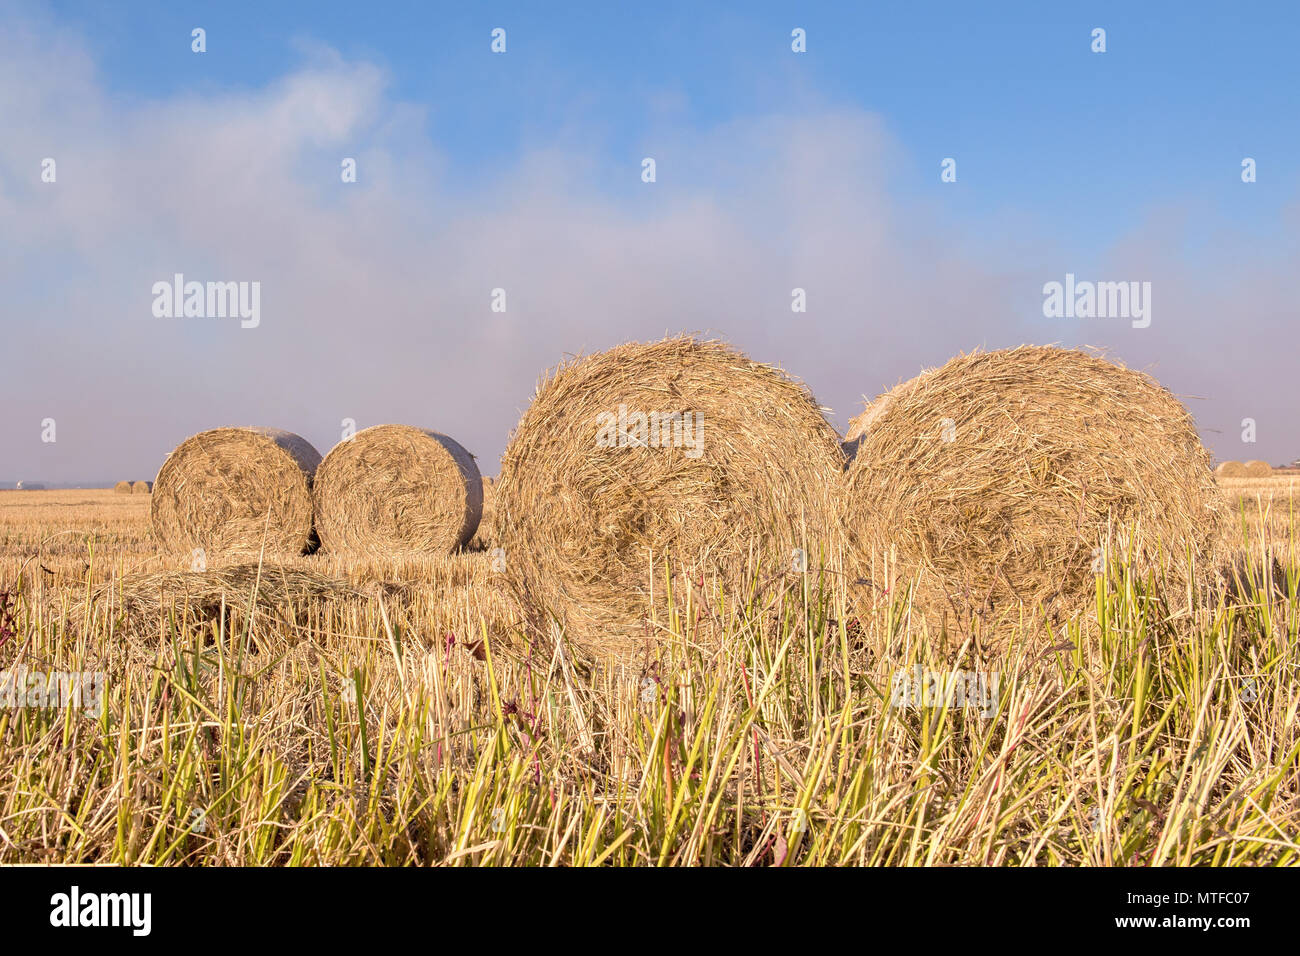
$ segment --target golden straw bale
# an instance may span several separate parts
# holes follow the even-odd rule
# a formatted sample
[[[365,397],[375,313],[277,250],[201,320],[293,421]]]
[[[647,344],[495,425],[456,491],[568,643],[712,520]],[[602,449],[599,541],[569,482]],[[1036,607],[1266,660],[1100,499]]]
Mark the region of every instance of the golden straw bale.
[[[186,438],[167,458],[155,479],[151,503],[151,521],[156,538],[165,549],[188,553],[200,548],[209,556],[261,553],[303,553],[315,547],[311,483],[321,455],[299,435],[271,428],[221,427]]]
[[[353,552],[381,556],[405,553],[448,553],[468,543],[479,525],[483,506],[483,483],[473,456],[454,440],[438,432],[404,425],[377,425],[358,432],[336,445],[317,469],[313,489],[316,506],[316,526],[323,550],[334,552]]]
[[[842,515],[850,576],[863,599],[895,594],[915,581],[914,606],[927,611],[956,611],[961,617],[1021,605],[1076,609],[1086,604],[1094,588],[1094,570],[1130,549],[1146,566],[1170,569],[1177,580],[1190,580],[1189,548],[1196,566],[1217,554],[1223,504],[1191,416],[1179,400],[1152,379],[1087,352],[1024,345],[1016,349],[962,355],[900,387],[859,438],[858,452],[843,476]]]
[[[650,343],[630,343],[564,364],[545,378],[510,440],[495,489],[494,532],[507,581],[537,627],[558,623],[593,656],[621,658],[650,649],[657,635],[646,621],[653,605],[661,620],[666,608],[665,575],[671,573],[675,593],[687,587],[684,576],[730,582],[752,554],[767,555],[784,571],[795,547],[816,548],[833,529],[833,490],[844,463],[837,436],[808,390],[776,368],[753,361],[722,342],[681,336]],[[810,567],[818,560],[816,550],[808,551]]]

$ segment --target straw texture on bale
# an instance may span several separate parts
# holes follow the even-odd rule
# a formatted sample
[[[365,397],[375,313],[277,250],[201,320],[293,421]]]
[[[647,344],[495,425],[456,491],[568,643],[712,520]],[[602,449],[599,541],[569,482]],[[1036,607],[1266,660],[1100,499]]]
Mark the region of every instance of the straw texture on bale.
[[[834,528],[833,487],[844,465],[838,438],[808,390],[774,367],[755,362],[721,342],[680,336],[652,343],[631,343],[563,365],[545,379],[510,439],[495,488],[494,533],[507,581],[535,625],[562,624],[571,640],[595,657],[626,658],[649,650],[654,637],[647,622],[652,583],[661,621],[665,573],[690,573],[724,582],[753,554],[770,554],[783,570],[790,564],[789,549]]]
[[[116,483],[114,487],[114,492],[118,494],[131,494],[133,491],[133,486],[132,482],[123,480]]]
[[[1233,460],[1221,462],[1215,469],[1215,473],[1218,478],[1244,478],[1248,476],[1246,467],[1242,462]]]
[[[473,536],[482,516],[483,485],[474,457],[453,439],[434,431],[403,425],[378,425],[362,430],[335,446],[317,469],[313,489],[316,505],[316,525],[322,548],[332,552],[352,552],[379,555],[402,553],[446,554],[466,544]]]
[[[892,389],[867,402],[863,412],[850,420],[846,441],[854,441],[866,434],[874,422],[881,417],[894,401],[898,400],[908,392],[920,386],[935,370],[923,370],[917,377],[896,384]]]
[[[1251,460],[1244,463],[1244,477],[1251,478],[1268,478],[1272,476],[1273,472],[1272,466],[1268,462],[1260,460]]]
[[[153,532],[164,549],[187,552],[202,548],[209,556],[245,554],[271,553],[300,554],[315,546],[311,484],[321,456],[306,440],[289,432],[266,428],[224,427],[199,433],[185,440],[167,457],[155,480],[150,508]]]
[[[483,499],[482,516],[477,530],[469,545],[473,549],[481,550],[493,546],[495,539],[493,535],[493,510],[495,494],[495,486],[493,477],[484,476],[482,480],[482,489]]]
[[[149,494],[152,490],[152,482],[143,480],[137,480],[131,486],[131,491],[135,494]]]
[[[1182,581],[1190,580],[1194,562],[1216,557],[1223,509],[1206,453],[1183,403],[1149,377],[1086,352],[1025,345],[1015,349],[962,355],[891,392],[892,398],[859,437],[858,453],[844,475],[842,510],[850,576],[861,600],[896,595],[911,585],[914,607],[933,612],[954,611],[962,619],[1024,604],[1068,612],[1085,605],[1094,587],[1094,567],[1128,554],[1154,568],[1156,557]]]
[[[847,461],[851,462],[855,457],[865,435],[876,420],[890,407],[891,403],[916,386],[933,370],[926,370],[913,379],[898,383],[890,390],[867,402],[864,411],[849,420],[849,428],[842,446]]]

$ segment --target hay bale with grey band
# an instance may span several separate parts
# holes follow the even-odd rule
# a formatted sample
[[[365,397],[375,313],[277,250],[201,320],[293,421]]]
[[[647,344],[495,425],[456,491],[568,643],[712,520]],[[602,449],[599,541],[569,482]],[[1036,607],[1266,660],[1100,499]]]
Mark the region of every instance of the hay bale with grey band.
[[[455,440],[436,431],[404,425],[389,425],[365,428],[335,446],[320,465],[314,483],[317,529],[323,550],[382,556],[420,554],[447,554],[469,543],[480,523],[483,506],[483,482],[473,456]]]
[[[199,433],[185,440],[168,456],[155,479],[150,507],[153,531],[160,544],[168,550],[189,553],[201,549],[208,560],[229,555],[300,554],[314,549],[316,542],[313,526],[312,478],[322,458],[314,447],[298,435],[274,428],[224,427]]]

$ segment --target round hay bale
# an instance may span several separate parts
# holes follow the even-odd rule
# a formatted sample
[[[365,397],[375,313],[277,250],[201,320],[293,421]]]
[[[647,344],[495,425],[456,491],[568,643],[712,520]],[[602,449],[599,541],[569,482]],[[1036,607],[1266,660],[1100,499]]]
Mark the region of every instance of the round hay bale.
[[[131,485],[131,490],[133,494],[151,494],[153,482],[142,480],[138,480]]]
[[[483,501],[481,476],[472,455],[450,437],[430,430],[403,425],[377,425],[358,432],[336,445],[317,468],[313,490],[316,506],[316,528],[324,550],[385,555],[397,553],[446,554],[468,543],[480,523]]]
[[[121,494],[131,494],[133,490],[132,482],[124,480],[116,483],[114,487],[114,493]]]
[[[180,444],[166,459],[155,478],[151,503],[151,522],[156,537],[164,548],[185,553],[202,548],[209,558],[223,554],[259,554],[265,545],[266,553],[301,554],[316,544],[313,528],[312,479],[321,456],[305,439],[289,432],[269,428],[223,427],[196,434]]]
[[[625,657],[646,650],[654,637],[646,621],[653,595],[663,621],[665,574],[671,570],[675,594],[687,587],[679,571],[723,581],[753,554],[772,554],[768,568],[788,569],[791,548],[806,543],[813,550],[834,523],[833,486],[844,466],[837,436],[807,388],[773,367],[755,362],[723,343],[682,336],[651,343],[631,343],[563,365],[546,377],[510,439],[495,488],[494,529],[499,567],[534,626],[566,625],[569,637],[596,657]],[[807,564],[815,570],[818,552],[811,550]]]
[[[1187,548],[1198,561],[1215,555],[1223,505],[1191,417],[1179,400],[1147,376],[1082,351],[1024,345],[1016,349],[962,355],[893,391],[891,400],[860,437],[858,452],[844,476],[842,509],[849,579],[871,582],[857,591],[860,601],[911,586],[914,606],[929,611],[955,610],[961,617],[1024,604],[1066,610],[1082,607],[1094,590],[1094,567],[1133,549],[1134,557],[1155,559],[1178,580],[1188,580]]]
[[[1273,474],[1273,469],[1271,465],[1265,461],[1259,460],[1251,460],[1244,463],[1244,477],[1251,478],[1270,478]]]
[[[1233,460],[1221,462],[1215,469],[1215,473],[1218,478],[1243,478],[1247,477],[1246,467],[1242,462]]]

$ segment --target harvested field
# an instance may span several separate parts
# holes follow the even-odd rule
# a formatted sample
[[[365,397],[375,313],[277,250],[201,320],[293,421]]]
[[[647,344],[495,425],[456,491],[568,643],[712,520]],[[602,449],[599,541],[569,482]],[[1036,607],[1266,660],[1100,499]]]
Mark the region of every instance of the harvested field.
[[[789,863],[885,865],[916,856],[934,863],[1145,864],[1296,863],[1297,779],[1273,756],[1299,747],[1294,674],[1300,601],[1275,583],[1298,569],[1291,477],[1226,483],[1242,538],[1237,554],[1260,582],[1223,607],[1216,600],[1166,624],[1121,580],[1105,580],[1100,620],[1054,631],[1032,617],[1004,625],[1012,655],[981,656],[962,633],[943,633],[900,606],[894,619],[851,620],[846,578],[813,574],[734,606],[706,589],[707,602],[671,620],[653,661],[584,678],[565,656],[530,652],[525,626],[498,587],[488,552],[403,560],[322,554],[190,572],[187,561],[158,550],[150,535],[147,498],[102,491],[0,492],[0,587],[15,636],[0,642],[0,669],[104,671],[106,734],[80,732],[99,724],[41,708],[0,712],[0,757],[11,779],[50,783],[0,792],[0,861],[191,865],[560,863],[774,865],[783,838]],[[890,704],[891,689],[918,665],[924,671],[992,674],[1000,678],[994,717],[978,719],[959,704],[927,710]],[[250,794],[297,794],[265,800],[203,788],[234,760],[249,769]],[[87,766],[130,767],[133,774],[91,773],[76,781],[76,802],[49,766],[54,755]],[[126,798],[139,808],[137,825],[170,839],[119,842],[113,811]],[[173,728],[210,727],[209,736],[178,732],[169,751],[134,743],[167,720]],[[984,794],[999,786],[1023,795],[986,831]],[[197,782],[164,810],[167,782],[178,774]],[[842,785],[805,767],[849,767]],[[674,728],[665,747],[644,745],[656,726]],[[814,841],[794,842],[804,804]],[[947,728],[927,742],[919,730],[927,716]],[[1149,769],[1145,753],[1158,753],[1177,773]],[[536,799],[538,776],[563,799]],[[1188,825],[1187,787],[1204,827]],[[206,820],[205,833],[188,830],[197,812]],[[378,791],[359,802],[351,787]],[[722,810],[728,826],[705,823]],[[743,840],[729,836],[738,816]]]

